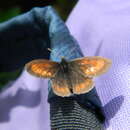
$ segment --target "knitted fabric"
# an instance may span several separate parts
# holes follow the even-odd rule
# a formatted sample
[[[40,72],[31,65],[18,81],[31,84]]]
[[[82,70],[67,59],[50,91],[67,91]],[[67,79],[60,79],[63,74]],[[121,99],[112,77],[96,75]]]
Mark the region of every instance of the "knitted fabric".
[[[50,110],[51,128],[53,130],[103,130],[103,127],[99,120],[95,115],[94,111],[91,110],[87,108],[86,109],[80,106],[78,102],[72,98],[54,98],[50,103]]]

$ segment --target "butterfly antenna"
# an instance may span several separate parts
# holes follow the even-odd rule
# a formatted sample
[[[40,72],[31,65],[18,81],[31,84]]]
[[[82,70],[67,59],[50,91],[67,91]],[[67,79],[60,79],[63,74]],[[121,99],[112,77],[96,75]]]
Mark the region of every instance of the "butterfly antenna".
[[[77,50],[77,47],[73,47],[69,52],[67,55],[70,56],[71,56],[71,55],[75,50],[76,48]],[[46,49],[51,52],[52,52],[52,49],[48,48]],[[67,56],[60,56],[61,59],[63,59]],[[55,56],[59,57],[59,53],[57,52]]]
[[[52,49],[48,48],[46,49],[51,52],[52,52]]]
[[[67,55],[71,57],[73,55],[71,55],[77,47],[75,47],[71,49]],[[66,59],[64,58],[68,56],[61,56],[61,59]]]
[[[48,51],[52,52],[52,49],[51,48],[47,48]],[[52,55],[54,56],[53,52]],[[58,55],[58,57],[59,57],[59,56]]]

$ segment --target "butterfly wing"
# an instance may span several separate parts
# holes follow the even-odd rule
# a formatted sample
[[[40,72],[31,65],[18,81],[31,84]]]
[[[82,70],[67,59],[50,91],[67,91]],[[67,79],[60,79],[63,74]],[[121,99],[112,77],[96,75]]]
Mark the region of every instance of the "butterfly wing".
[[[80,74],[73,66],[71,69],[70,67],[70,77],[72,78],[70,78],[73,90],[73,93],[76,94],[81,94],[89,92],[94,86],[94,84],[92,78],[86,77],[85,76]]]
[[[28,70],[26,71],[33,75],[40,77],[46,78],[50,78],[54,77],[57,72],[58,72],[59,68],[59,63],[57,62],[52,61],[43,59],[38,59],[40,60],[34,60],[30,62],[25,65],[25,69]]]
[[[87,77],[87,78],[80,74],[74,69],[76,68],[69,68],[69,72],[67,73],[62,72],[62,70],[59,70],[55,76],[55,77],[51,79],[52,83],[52,87],[55,94],[59,96],[65,97],[69,96],[73,94],[82,94],[88,92],[94,87],[92,79]]]
[[[70,80],[68,78],[69,75],[66,75],[66,74],[61,71],[63,70],[59,70],[55,76],[55,77],[51,79],[52,87],[53,90],[56,95],[63,97],[67,97],[71,95],[72,93],[71,94],[69,87],[70,89],[71,83],[70,85]]]
[[[76,94],[83,94],[88,92],[93,89],[94,85],[92,79],[90,78],[85,78],[81,80],[83,81],[82,82],[76,81],[77,82],[73,82],[73,86],[74,84],[73,89],[73,93]],[[78,78],[78,80],[79,80],[79,79]]]
[[[100,75],[106,72],[109,68],[111,64],[111,61],[109,59],[97,56],[92,56],[94,57],[88,57],[78,58],[69,62],[69,66],[72,68],[75,68],[76,71],[79,71],[77,72],[85,76],[86,77],[92,77]]]

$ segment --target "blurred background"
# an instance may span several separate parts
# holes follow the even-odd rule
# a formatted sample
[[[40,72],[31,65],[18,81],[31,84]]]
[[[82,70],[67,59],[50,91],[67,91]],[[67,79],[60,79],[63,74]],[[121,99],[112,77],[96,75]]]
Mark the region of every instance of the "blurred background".
[[[1,23],[13,17],[26,12],[30,10],[34,7],[43,7],[49,5],[53,6],[57,11],[61,17],[64,21],[66,20],[69,14],[77,2],[77,0],[0,0],[0,23]],[[0,90],[8,81],[13,80],[18,77],[19,73],[20,75],[21,70],[17,70],[16,72],[4,72],[0,73]]]
[[[30,10],[34,7],[43,7],[48,5],[52,5],[58,12],[60,16],[61,16],[63,20],[66,20],[67,17],[70,12],[74,6],[76,4],[77,0],[0,0],[0,22],[2,22],[10,18],[20,14],[26,12]]]

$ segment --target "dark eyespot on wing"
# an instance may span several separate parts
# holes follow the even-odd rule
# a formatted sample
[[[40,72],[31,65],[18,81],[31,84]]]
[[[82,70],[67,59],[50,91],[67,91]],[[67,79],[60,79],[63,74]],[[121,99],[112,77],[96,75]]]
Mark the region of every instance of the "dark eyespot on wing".
[[[28,70],[26,71],[33,75],[40,77],[46,78],[50,78],[54,77],[57,72],[58,72],[59,68],[59,63],[57,62],[52,61],[48,60],[40,59],[38,60],[34,60],[30,62],[25,65],[25,69]]]
[[[69,66],[73,68],[75,68],[75,70],[78,70],[80,74],[83,74],[85,76],[92,77],[100,75],[106,72],[109,68],[111,64],[111,61],[109,59],[97,56],[92,56],[94,57],[88,57],[78,58],[73,60],[69,62]]]

